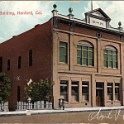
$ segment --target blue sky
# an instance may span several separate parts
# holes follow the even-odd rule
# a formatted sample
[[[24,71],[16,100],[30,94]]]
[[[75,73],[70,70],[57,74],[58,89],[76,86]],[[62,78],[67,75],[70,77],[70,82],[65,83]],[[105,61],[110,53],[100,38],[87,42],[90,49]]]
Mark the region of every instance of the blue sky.
[[[51,12],[53,9],[53,4],[55,4],[57,5],[57,9],[59,13],[64,15],[68,15],[68,8],[72,7],[73,9],[73,13],[75,17],[80,19],[84,19],[84,13],[91,10],[91,2],[89,1],[84,1],[78,0],[76,1],[72,0],[69,1],[0,1],[0,44],[1,43],[7,40],[32,28],[36,25],[39,24],[41,24],[47,21],[52,17],[52,13]],[[118,27],[118,22],[121,21],[122,23],[122,27],[124,27],[124,9],[123,4],[124,6],[124,1],[110,1],[107,0],[103,1],[93,1],[93,8],[95,9],[100,7],[108,16],[112,19],[110,24],[114,27]],[[18,15],[17,13],[18,11],[22,12],[27,11],[27,12],[32,11],[33,15]],[[15,14],[14,16],[10,15],[5,15],[1,14],[1,12],[14,12]],[[41,14],[35,14],[36,11],[43,13]]]

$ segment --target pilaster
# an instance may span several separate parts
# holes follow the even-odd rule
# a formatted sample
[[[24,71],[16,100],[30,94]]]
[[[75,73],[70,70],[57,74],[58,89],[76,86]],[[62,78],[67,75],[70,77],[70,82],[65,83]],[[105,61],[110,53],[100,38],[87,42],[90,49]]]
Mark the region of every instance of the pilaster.
[[[96,87],[95,76],[96,75],[92,74],[91,81],[91,104],[93,107],[96,106]]]

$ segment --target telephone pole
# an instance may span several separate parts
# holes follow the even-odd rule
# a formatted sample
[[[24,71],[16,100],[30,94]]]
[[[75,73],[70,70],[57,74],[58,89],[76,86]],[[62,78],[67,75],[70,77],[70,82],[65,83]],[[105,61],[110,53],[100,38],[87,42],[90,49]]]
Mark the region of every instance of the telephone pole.
[[[93,9],[93,0],[91,0],[91,12]]]

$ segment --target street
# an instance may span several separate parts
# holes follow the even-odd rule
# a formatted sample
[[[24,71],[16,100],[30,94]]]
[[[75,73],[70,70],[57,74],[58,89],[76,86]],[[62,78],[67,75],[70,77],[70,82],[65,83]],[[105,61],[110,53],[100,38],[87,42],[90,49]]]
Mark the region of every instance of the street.
[[[58,113],[44,114],[28,115],[12,116],[6,116],[0,117],[0,123],[96,123],[94,124],[99,123],[106,123],[119,124],[123,124],[124,122],[124,110],[116,110],[104,111],[100,111],[100,110],[98,111],[81,112],[74,112]]]

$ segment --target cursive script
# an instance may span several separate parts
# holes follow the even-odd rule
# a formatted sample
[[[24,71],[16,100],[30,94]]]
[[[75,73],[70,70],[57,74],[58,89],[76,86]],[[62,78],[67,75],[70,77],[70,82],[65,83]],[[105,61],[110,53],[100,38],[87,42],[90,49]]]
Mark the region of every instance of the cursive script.
[[[101,120],[106,119],[115,119],[113,120],[117,121],[119,117],[124,117],[124,115],[121,115],[121,110],[120,109],[116,110],[111,110],[107,113],[102,114],[104,113],[100,111],[102,110],[100,108],[98,112],[91,112],[88,117],[88,120],[91,121],[95,119],[103,121]]]

